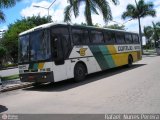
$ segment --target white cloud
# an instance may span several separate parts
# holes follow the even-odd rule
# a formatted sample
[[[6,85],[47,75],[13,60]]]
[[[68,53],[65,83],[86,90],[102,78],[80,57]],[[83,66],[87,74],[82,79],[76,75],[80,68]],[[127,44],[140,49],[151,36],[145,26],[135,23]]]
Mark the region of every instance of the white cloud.
[[[50,4],[51,3],[44,1],[40,1],[42,2],[34,2],[30,5],[32,6],[27,7],[21,11],[21,16],[26,17],[41,14],[39,15],[44,16],[48,14],[48,10],[43,8],[37,8],[33,6],[42,6],[47,8]]]
[[[47,9],[43,9],[46,8],[48,8],[51,4],[52,3],[48,1],[44,1],[36,2],[39,0],[35,0],[31,5],[23,9],[20,14],[22,15],[20,16],[27,17],[35,15],[46,16],[48,15],[48,11]],[[59,22],[63,21],[63,17],[64,9],[67,5],[67,1],[65,0],[63,1],[56,1],[53,5],[49,10],[49,16],[50,14],[52,17],[53,21],[57,21]],[[45,8],[42,8],[34,7],[35,6],[39,6],[44,7]]]
[[[0,26],[0,30],[7,30],[9,28],[6,26],[2,26],[1,28]]]
[[[31,5],[28,7],[27,7],[21,11],[21,15],[25,17],[35,15],[41,14],[39,15],[43,16],[47,16],[47,10],[40,8],[36,8],[32,6],[36,5],[44,7],[48,7],[51,4],[52,0],[47,1],[37,0],[31,1],[33,1]],[[114,5],[109,0],[109,3],[111,7],[113,17],[114,21],[118,21],[117,22],[122,24],[126,22],[128,20],[122,20],[121,17],[122,13],[126,10],[126,6],[129,4],[135,4],[135,0],[127,0],[129,1],[123,0],[119,0],[120,2],[120,4],[116,6]],[[53,21],[62,22],[64,17],[64,8],[68,5],[67,0],[57,0],[53,5],[53,6],[50,10],[50,15],[52,16],[53,20]],[[143,27],[147,25],[151,25],[152,23],[152,21],[157,22],[160,20],[160,7],[157,7],[158,6],[160,5],[160,1],[158,0],[145,0],[148,1],[148,2],[151,1],[155,4],[153,5],[157,6],[155,8],[157,12],[157,17],[153,18],[151,17],[147,17],[141,20],[142,26]],[[72,23],[78,23],[85,22],[84,13],[84,6],[83,4],[80,8],[80,15],[75,20],[73,13],[72,16]],[[134,31],[138,32],[138,22],[137,20],[133,20],[131,21],[130,21],[125,24],[127,29],[127,30]],[[101,15],[99,15],[99,16],[94,14],[92,15],[93,23],[97,23],[102,25],[103,26],[105,24]],[[114,22],[110,22],[107,24],[114,24]],[[32,0],[28,0],[26,1],[30,1]]]

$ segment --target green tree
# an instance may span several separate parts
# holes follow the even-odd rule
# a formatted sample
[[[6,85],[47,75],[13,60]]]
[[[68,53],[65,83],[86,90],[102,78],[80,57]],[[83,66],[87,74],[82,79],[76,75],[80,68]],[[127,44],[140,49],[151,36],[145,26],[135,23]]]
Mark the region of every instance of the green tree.
[[[152,47],[152,38],[151,38],[153,34],[153,30],[152,26],[145,26],[143,30],[143,34],[147,40],[147,44],[146,45],[148,49]]]
[[[48,17],[33,16],[31,17],[24,18],[21,20],[17,20],[15,23],[8,26],[8,31],[6,32],[2,41],[2,45],[6,47],[8,55],[10,55],[12,59],[13,64],[14,63],[17,63],[18,53],[18,37],[19,33],[20,33],[27,30],[39,25],[47,23],[51,21],[51,16],[48,22]]]
[[[20,0],[0,0],[0,22],[4,22],[5,20],[5,15],[1,9],[6,8],[13,7],[16,3],[17,2],[22,1]]]
[[[71,12],[73,11],[75,17],[78,17],[79,15],[79,9],[81,4],[84,3],[85,5],[85,7],[84,14],[88,25],[93,25],[92,20],[91,14],[94,13],[98,15],[100,14],[98,13],[97,9],[102,13],[103,17],[103,18],[106,24],[109,20],[112,20],[112,15],[110,7],[108,1],[104,0],[67,0],[69,1],[69,5],[65,8],[64,15],[64,22],[70,22],[71,20],[71,14],[72,16]],[[118,0],[110,0],[116,5],[118,4]]]
[[[5,55],[6,55],[7,52],[5,48],[0,45],[0,67],[2,67],[3,60]]]
[[[151,47],[152,41],[153,39],[156,45],[156,40],[157,42],[160,38],[160,22],[155,23],[153,22],[152,21],[152,26],[145,26],[143,32],[144,30],[144,36],[147,38],[148,42],[148,43]]]
[[[87,26],[87,24],[82,22],[81,25],[86,26]]]
[[[152,22],[153,28],[153,38],[155,41],[156,44],[156,41],[160,40],[160,22],[156,23]]]
[[[104,28],[117,29],[121,30],[125,30],[125,26],[124,25],[112,24],[114,25],[104,26]]]
[[[135,0],[136,5],[129,4],[126,9],[126,11],[122,14],[122,18],[125,19],[127,18],[138,19],[139,27],[139,32],[141,43],[142,45],[142,38],[141,23],[141,18],[143,18],[147,16],[151,16],[154,17],[156,16],[156,12],[154,8],[153,8],[154,6],[152,2],[146,3],[145,4],[144,0],[139,0],[137,4],[137,1]]]
[[[145,26],[143,32],[145,37],[149,40],[151,37],[153,33],[153,29],[152,26]]]

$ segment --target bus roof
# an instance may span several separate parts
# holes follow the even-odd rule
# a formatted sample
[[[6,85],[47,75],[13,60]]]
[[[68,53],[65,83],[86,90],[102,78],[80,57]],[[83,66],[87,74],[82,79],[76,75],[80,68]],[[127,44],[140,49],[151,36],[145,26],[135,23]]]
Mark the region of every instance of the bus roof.
[[[44,24],[33,28],[23,32],[18,35],[21,36],[28,33],[32,32],[36,30],[47,28],[51,27],[52,26],[57,24],[54,23],[46,23],[48,24]]]
[[[82,28],[95,29],[104,30],[115,31],[119,32],[132,33],[138,34],[139,33],[122,30],[114,29],[105,28],[101,28],[92,26],[78,25],[69,24],[63,23],[46,23],[48,24],[44,24],[33,28],[23,32],[18,35],[21,36],[32,32],[38,30],[51,27],[51,26],[62,25],[68,25]]]

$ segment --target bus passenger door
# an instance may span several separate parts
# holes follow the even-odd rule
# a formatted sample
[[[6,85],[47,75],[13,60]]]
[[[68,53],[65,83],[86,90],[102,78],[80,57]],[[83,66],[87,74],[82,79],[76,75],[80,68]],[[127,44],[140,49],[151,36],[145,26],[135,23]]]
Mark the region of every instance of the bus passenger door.
[[[55,81],[59,81],[67,79],[67,66],[66,61],[70,47],[69,34],[68,27],[64,26],[59,26],[51,28],[51,34],[52,50],[54,63],[54,67],[53,68]]]
[[[63,42],[62,37],[58,36],[54,37],[53,36],[52,43],[53,41],[52,46],[53,44],[52,50],[53,48],[52,52],[53,51],[52,53],[54,61],[53,67],[54,79],[55,82],[60,81],[66,79],[67,79],[66,67],[64,57],[63,45],[62,40]]]

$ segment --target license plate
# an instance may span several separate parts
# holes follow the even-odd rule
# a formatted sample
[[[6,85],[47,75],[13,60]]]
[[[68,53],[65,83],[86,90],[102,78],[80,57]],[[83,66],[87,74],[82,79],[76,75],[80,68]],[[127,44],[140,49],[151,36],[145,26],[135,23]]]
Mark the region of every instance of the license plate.
[[[36,77],[32,76],[27,77],[31,80],[32,80]]]

